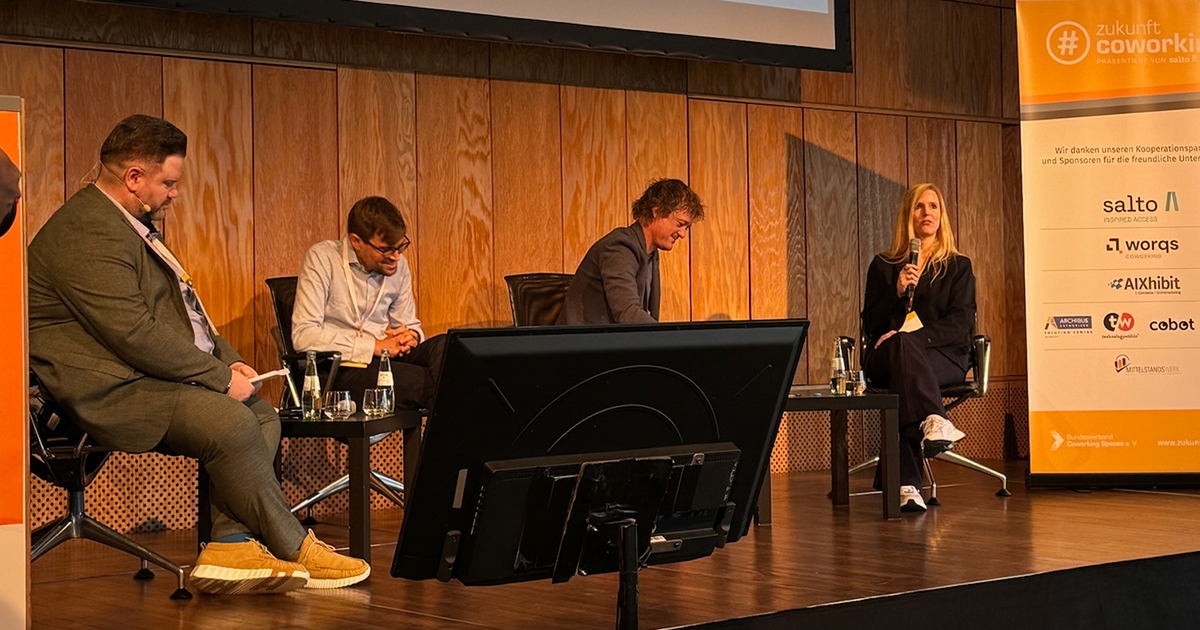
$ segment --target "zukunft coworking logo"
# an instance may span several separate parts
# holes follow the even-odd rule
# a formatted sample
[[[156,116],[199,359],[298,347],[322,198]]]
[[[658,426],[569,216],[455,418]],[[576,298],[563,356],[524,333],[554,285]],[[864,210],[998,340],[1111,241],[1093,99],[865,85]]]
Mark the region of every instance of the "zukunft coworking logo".
[[[1065,65],[1075,65],[1084,59],[1090,50],[1090,38],[1086,28],[1076,22],[1070,21],[1062,21],[1051,28],[1047,35],[1046,43],[1049,54],[1056,61]]]

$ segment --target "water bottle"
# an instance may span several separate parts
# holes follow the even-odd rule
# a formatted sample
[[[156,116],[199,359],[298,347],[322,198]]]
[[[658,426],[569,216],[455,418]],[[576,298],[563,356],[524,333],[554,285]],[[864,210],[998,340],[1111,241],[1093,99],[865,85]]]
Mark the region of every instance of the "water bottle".
[[[320,420],[321,408],[321,386],[316,364],[316,351],[308,351],[301,401],[302,418],[306,421],[315,421]]]
[[[393,414],[395,405],[394,380],[390,365],[390,358],[388,349],[382,349],[381,354],[377,382],[377,387],[389,390],[387,414]]]
[[[844,396],[847,394],[846,385],[846,366],[841,353],[841,345],[839,340],[835,339],[833,353],[831,361],[831,377],[830,382],[831,390],[831,394],[835,396]]]

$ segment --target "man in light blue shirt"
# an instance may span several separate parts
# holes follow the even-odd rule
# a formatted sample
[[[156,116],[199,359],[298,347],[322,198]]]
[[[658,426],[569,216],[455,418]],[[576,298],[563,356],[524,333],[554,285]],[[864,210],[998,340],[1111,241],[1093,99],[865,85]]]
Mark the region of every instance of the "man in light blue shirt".
[[[341,351],[343,360],[330,390],[349,390],[359,400],[364,389],[376,386],[381,353],[389,351],[398,407],[427,407],[432,401],[444,351],[444,336],[427,340],[416,312],[408,263],[403,254],[410,244],[402,214],[390,201],[381,197],[367,197],[356,202],[349,213],[345,238],[317,243],[308,250],[300,271],[293,314],[292,339],[296,351]]]

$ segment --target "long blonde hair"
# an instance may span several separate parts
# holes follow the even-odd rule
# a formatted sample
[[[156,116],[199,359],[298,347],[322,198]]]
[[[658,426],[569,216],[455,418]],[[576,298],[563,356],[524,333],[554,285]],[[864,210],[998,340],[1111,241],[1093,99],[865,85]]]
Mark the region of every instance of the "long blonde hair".
[[[931,279],[936,279],[944,272],[949,260],[960,253],[955,246],[955,241],[944,196],[941,190],[934,183],[922,183],[911,187],[903,194],[897,207],[893,242],[890,248],[883,254],[883,258],[894,264],[908,261],[910,242],[914,237],[912,217],[916,204],[925,192],[931,190],[937,195],[941,212],[939,227],[926,264],[932,275]]]

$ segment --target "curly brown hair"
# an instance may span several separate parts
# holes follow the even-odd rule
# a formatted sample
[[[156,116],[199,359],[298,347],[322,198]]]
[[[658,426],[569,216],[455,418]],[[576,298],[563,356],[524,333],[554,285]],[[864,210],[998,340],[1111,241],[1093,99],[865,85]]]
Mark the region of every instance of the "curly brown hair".
[[[657,218],[666,218],[676,211],[684,211],[694,222],[703,219],[704,209],[702,202],[693,190],[685,183],[677,179],[658,179],[650,184],[640,197],[633,203],[632,212],[634,219],[643,224],[648,224]]]

